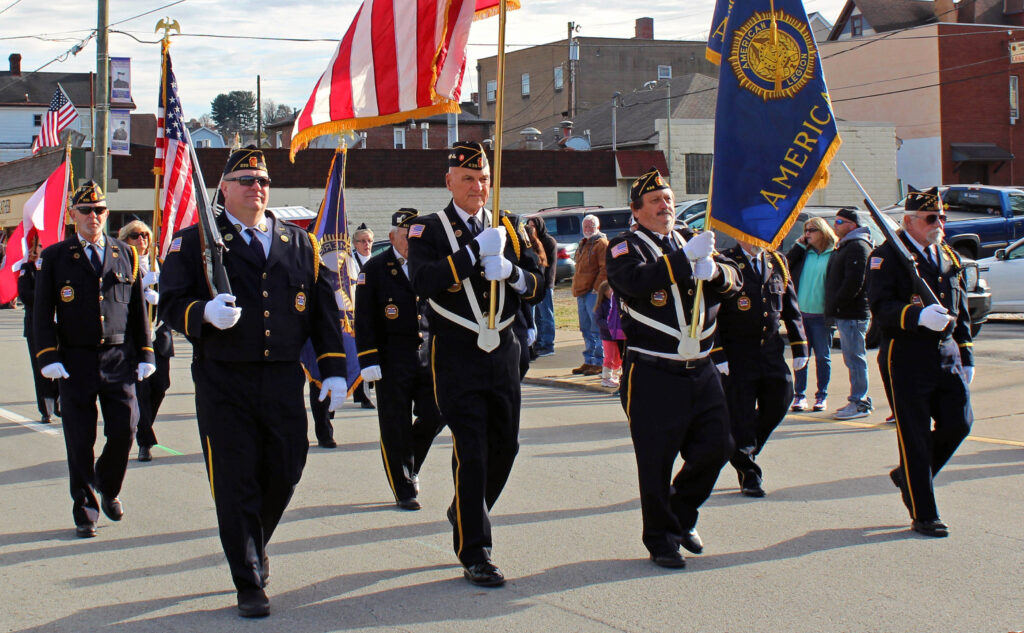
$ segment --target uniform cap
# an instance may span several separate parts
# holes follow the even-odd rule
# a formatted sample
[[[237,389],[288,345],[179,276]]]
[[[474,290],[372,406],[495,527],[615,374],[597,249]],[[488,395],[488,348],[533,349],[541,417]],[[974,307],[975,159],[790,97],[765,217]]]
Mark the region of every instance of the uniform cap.
[[[93,180],[89,180],[81,185],[74,193],[72,197],[72,205],[74,206],[86,204],[106,207],[104,192],[98,183]]]
[[[938,188],[933,186],[932,188],[922,191],[909,187],[905,208],[908,211],[939,211],[941,202],[938,193]]]
[[[393,214],[391,224],[396,227],[405,227],[409,225],[407,224],[418,216],[418,210],[413,208],[402,208]]]
[[[630,200],[633,202],[639,202],[642,198],[644,194],[654,191],[670,188],[668,183],[662,176],[657,168],[652,166],[649,170],[640,176],[633,182],[630,192]]]
[[[489,165],[488,160],[480,143],[473,141],[459,141],[454,144],[449,153],[448,167],[459,167],[477,170],[482,170]]]
[[[234,171],[251,169],[267,171],[267,168],[263,152],[254,145],[250,145],[235,151],[230,154],[222,175],[226,175]]]

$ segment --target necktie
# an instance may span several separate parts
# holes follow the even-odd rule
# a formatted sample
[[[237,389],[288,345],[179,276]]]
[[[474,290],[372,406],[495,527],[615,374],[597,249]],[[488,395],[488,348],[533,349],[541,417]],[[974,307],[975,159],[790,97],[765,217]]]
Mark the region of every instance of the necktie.
[[[101,256],[99,254],[99,247],[95,245],[89,245],[88,247],[90,260],[96,273],[101,274],[103,265]]]
[[[482,226],[479,219],[475,216],[469,216],[468,221],[469,229],[473,236],[477,235],[482,231]]]
[[[752,267],[755,272],[758,276],[762,276],[760,257],[753,257],[751,260]]]
[[[262,244],[258,238],[256,229],[252,228],[248,228],[246,231],[250,237],[249,246],[261,265],[266,265],[266,256]]]
[[[673,252],[676,250],[673,242],[670,237],[666,235],[662,239],[663,248],[664,252],[669,253]]]
[[[938,268],[938,262],[934,252],[934,247],[930,247],[926,249],[927,254],[929,263],[934,267]]]

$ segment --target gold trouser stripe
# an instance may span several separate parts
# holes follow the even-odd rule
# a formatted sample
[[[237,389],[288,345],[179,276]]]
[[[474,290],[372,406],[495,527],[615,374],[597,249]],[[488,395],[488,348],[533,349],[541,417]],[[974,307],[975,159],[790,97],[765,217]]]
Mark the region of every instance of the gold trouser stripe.
[[[908,304],[901,310],[900,321],[900,325],[901,329],[907,329],[905,322],[906,313],[912,306],[912,304]]]
[[[385,469],[388,479],[389,485],[397,502],[398,497],[391,472],[389,460],[384,444],[383,434],[381,437],[380,446],[382,456],[384,463]]]
[[[461,518],[461,509],[459,499],[459,486],[461,467],[461,462],[458,455],[457,444],[453,433],[452,438],[453,456],[456,462],[455,473],[455,504],[456,530],[458,543],[458,547],[456,551],[457,556],[461,558],[464,542]]]
[[[633,379],[633,375],[635,367],[635,362],[631,364],[629,373],[627,378],[629,385],[627,390],[626,411],[628,425],[631,427],[632,420],[631,419],[631,411],[632,389],[634,383]]]
[[[895,405],[897,398],[891,378],[893,374],[892,367],[892,352],[895,342],[891,340],[887,352],[887,365],[890,377],[890,390],[894,404],[893,409],[893,413],[896,423],[899,448],[901,453],[904,479],[911,501],[911,511],[912,517],[915,521],[917,516],[916,510],[916,506],[910,482],[909,472],[906,449],[902,435],[902,425]]]
[[[450,254],[447,259],[453,274],[454,282],[455,284],[459,284],[460,280],[453,260]]]
[[[184,320],[184,330],[186,335],[190,335],[191,333],[189,330],[189,313],[193,306],[199,303],[198,299],[197,301],[194,301],[188,305],[185,311]]]
[[[960,343],[957,347],[964,348],[969,347],[973,347],[973,342],[967,342],[965,343]]]
[[[376,353],[378,352],[378,349],[372,349],[361,352],[360,352],[356,355],[359,357],[369,354]]]
[[[430,361],[430,365],[432,377],[435,402],[435,404],[440,412],[440,405],[437,390],[437,383],[435,363],[436,341],[435,337],[431,337]]]
[[[317,357],[317,362],[325,358],[336,358],[334,357],[343,358],[347,356],[343,353],[326,353]]]
[[[676,283],[670,262],[669,261],[667,255],[663,255],[662,257],[665,261],[669,276],[671,284],[675,285]]]
[[[57,351],[57,347],[48,347],[36,353],[36,358],[40,357],[44,354],[51,351]]]
[[[212,460],[212,446],[208,435],[206,438],[207,447],[208,473],[208,477],[210,484],[211,494],[215,502],[216,498],[214,484],[214,474]]]

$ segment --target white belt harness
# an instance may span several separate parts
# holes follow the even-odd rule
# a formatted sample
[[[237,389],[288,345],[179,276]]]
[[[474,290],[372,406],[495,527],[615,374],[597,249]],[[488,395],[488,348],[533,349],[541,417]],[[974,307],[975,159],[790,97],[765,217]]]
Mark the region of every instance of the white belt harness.
[[[686,315],[678,284],[671,284],[671,290],[677,317],[678,328],[674,328],[640,313],[629,309],[627,305],[623,304],[623,312],[644,325],[668,335],[679,341],[676,355],[648,350],[632,346],[628,348],[643,354],[676,360],[693,360],[706,357],[710,351],[701,352],[700,341],[712,335],[716,328],[716,324],[712,324],[708,329],[704,329],[705,303],[702,295],[700,301],[698,328],[701,332],[700,338],[690,338],[689,333],[689,327],[686,321]],[[637,230],[636,234],[647,246],[653,259],[657,260],[661,255],[661,249],[643,232]],[[679,241],[685,244],[685,240],[679,235],[673,231]]]
[[[514,320],[514,316],[500,322],[496,322],[494,330],[488,327],[488,319],[483,314],[471,285],[467,278],[460,280],[462,289],[466,294],[475,322],[444,308],[433,299],[428,299],[428,303],[436,313],[450,321],[478,334],[477,344],[480,349],[486,352],[491,352],[500,345],[500,332],[510,325]],[[457,252],[460,248],[450,223],[443,214],[439,214],[453,253]],[[500,282],[499,287],[499,292],[497,304],[497,312],[500,316],[503,311],[505,298],[505,282]]]

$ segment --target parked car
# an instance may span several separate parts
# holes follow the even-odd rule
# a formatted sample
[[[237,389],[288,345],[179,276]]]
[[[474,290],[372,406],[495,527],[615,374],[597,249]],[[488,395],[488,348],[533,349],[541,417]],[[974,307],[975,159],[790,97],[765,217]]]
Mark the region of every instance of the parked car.
[[[976,335],[992,310],[992,294],[986,281],[979,276],[979,263],[967,257],[962,257],[962,263],[965,268],[969,310],[972,320],[972,335]],[[804,222],[813,217],[821,217],[831,221],[840,207],[811,206],[807,205],[800,213],[796,222],[784,238],[778,250],[785,254],[802,234]],[[860,225],[869,229],[873,243],[877,246],[884,242],[884,235],[875,223],[870,213],[864,210],[848,207],[856,211]],[[716,235],[716,246],[720,251],[729,248],[735,244],[736,240],[719,231]],[[686,225],[694,229],[701,229],[704,224],[704,216],[698,215],[687,220]],[[898,224],[888,215],[882,215],[892,230],[898,229]],[[869,332],[869,344],[874,338],[877,345],[877,333]]]
[[[940,195],[947,206],[948,219],[945,226],[946,242],[959,253],[971,259],[991,255],[998,249],[1007,247],[1011,242],[1024,237],[1024,189],[1014,187],[971,185],[950,185],[939,187]],[[905,199],[883,210],[899,222],[905,209]]]
[[[684,221],[690,217],[695,215],[704,214],[707,209],[707,198],[699,198],[701,199],[690,200],[678,202],[675,206],[676,208],[676,222]]]
[[[571,278],[575,272],[574,254],[579,243],[583,238],[582,231],[582,219],[590,213],[598,218],[601,231],[610,239],[629,229],[632,219],[632,212],[628,207],[618,208],[586,207],[547,208],[531,214],[527,214],[522,217],[537,217],[543,220],[548,233],[553,236],[558,244],[557,254],[556,282]]]
[[[1018,240],[1005,249],[1000,249],[996,251],[994,256],[978,260],[979,272],[987,282],[992,292],[992,312],[1024,313],[1024,264],[1024,238]]]

